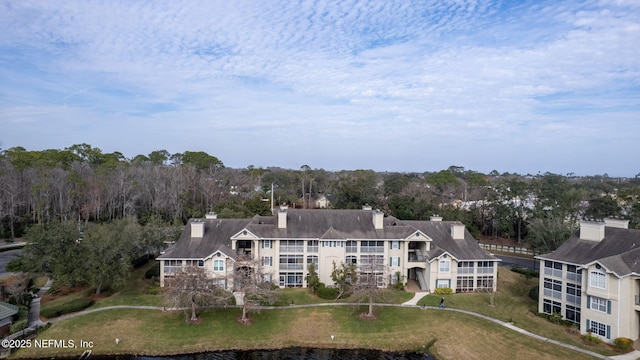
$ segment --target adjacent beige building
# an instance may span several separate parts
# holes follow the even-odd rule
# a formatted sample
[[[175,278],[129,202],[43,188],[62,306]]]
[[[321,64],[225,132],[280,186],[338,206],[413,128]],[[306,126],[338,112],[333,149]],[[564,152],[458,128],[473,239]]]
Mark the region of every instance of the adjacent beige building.
[[[628,220],[606,219],[602,222],[581,222],[579,233],[569,239],[554,252],[536,257],[540,260],[540,293],[538,311],[547,314],[559,313],[564,319],[575,323],[583,334],[590,333],[610,343],[619,337],[638,339],[640,335],[640,230],[628,229]]]
[[[158,258],[161,266],[161,283],[183,266],[202,266],[212,278],[225,288],[232,289],[231,276],[240,257],[249,258],[260,262],[264,280],[282,287],[306,287],[309,265],[313,263],[321,282],[332,286],[331,274],[334,264],[352,263],[362,268],[374,269],[380,288],[394,283],[399,279],[414,279],[424,291],[432,291],[437,288],[451,288],[454,292],[475,291],[495,291],[498,259],[482,250],[462,223],[446,221],[436,217],[429,221],[403,221],[370,208],[359,210],[300,210],[283,207],[273,216],[256,216],[250,219],[218,219],[212,214],[206,218],[190,220],[177,243]]]

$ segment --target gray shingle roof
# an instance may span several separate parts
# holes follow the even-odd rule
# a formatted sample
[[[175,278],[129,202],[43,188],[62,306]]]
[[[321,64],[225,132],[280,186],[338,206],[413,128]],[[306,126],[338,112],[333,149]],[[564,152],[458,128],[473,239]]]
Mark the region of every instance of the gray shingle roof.
[[[492,261],[498,259],[487,253],[481,248],[471,234],[465,228],[464,239],[460,239],[454,240],[451,235],[451,225],[462,223],[455,221],[404,221],[408,224],[421,231],[433,239],[431,251],[428,258],[432,259],[441,255],[446,252],[452,256],[459,260],[483,260]]]
[[[230,238],[245,229],[261,238],[268,239],[367,239],[376,240],[405,239],[419,230],[433,239],[431,254],[426,254],[431,258],[439,256],[446,251],[452,256],[461,260],[497,260],[494,256],[488,254],[478,246],[476,241],[469,232],[465,230],[465,239],[455,241],[451,236],[451,226],[460,222],[424,221],[403,221],[391,216],[383,217],[383,229],[375,229],[373,221],[374,211],[370,210],[308,210],[288,209],[286,229],[277,228],[277,216],[256,216],[250,219],[209,219],[203,220],[205,228],[203,238],[191,238],[191,219],[174,246],[157,259],[202,259],[219,250],[234,258]]]
[[[558,249],[553,252],[537,256],[541,259],[565,262],[573,264],[582,265],[588,264],[597,261],[610,270],[614,272],[619,276],[623,276],[632,273],[640,274],[640,230],[632,229],[625,229],[610,227],[605,227],[605,237],[600,241],[583,240],[579,238],[579,233],[575,234],[562,244]]]
[[[8,317],[12,316],[18,313],[20,311],[19,310],[18,306],[11,304],[3,302],[0,302],[0,319],[4,319]]]
[[[158,259],[203,259],[219,250],[230,257],[236,256],[231,248],[231,237],[243,229],[252,219],[208,219],[203,221],[204,225],[204,236],[201,238],[191,238],[191,224],[195,219],[191,219],[186,226],[178,240],[174,246],[166,250],[164,254],[158,257]]]

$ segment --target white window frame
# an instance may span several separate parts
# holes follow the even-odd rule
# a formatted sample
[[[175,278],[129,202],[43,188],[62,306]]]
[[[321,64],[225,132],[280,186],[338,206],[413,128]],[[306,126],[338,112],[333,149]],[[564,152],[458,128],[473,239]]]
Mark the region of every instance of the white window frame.
[[[399,250],[400,248],[400,241],[391,241],[390,244],[390,249],[395,250]]]
[[[591,287],[601,289],[606,289],[606,277],[607,277],[605,273],[598,271],[590,271],[589,275],[590,285]]]
[[[213,262],[213,268],[214,272],[224,272],[225,270],[225,260],[223,259],[214,259]],[[217,266],[216,264],[222,264],[221,267],[219,265]]]
[[[262,240],[261,243],[261,247],[264,249],[269,249],[273,248],[273,240]]]
[[[590,304],[589,308],[595,311],[601,312],[606,314],[607,312],[608,314],[608,301],[605,299],[594,296],[590,296],[591,303]]]
[[[587,330],[592,330],[592,334],[597,335],[602,337],[606,337],[607,335],[607,325],[593,320],[591,320],[590,323],[590,328]]]
[[[262,256],[262,265],[265,266],[273,266],[273,257],[271,256]]]
[[[449,288],[451,287],[451,283],[450,279],[437,279],[436,282],[436,288]]]
[[[447,273],[450,272],[451,266],[451,261],[449,260],[441,260],[439,263],[439,271]]]
[[[390,257],[390,266],[395,267],[399,267],[400,265],[400,257],[395,256],[391,256],[393,257]]]

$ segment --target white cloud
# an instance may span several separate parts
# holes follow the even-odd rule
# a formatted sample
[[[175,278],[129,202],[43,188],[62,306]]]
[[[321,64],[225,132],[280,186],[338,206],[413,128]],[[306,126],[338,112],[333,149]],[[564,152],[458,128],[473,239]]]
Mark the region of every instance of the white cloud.
[[[640,32],[640,9],[632,2],[522,2],[511,4],[489,1],[400,1],[368,2],[351,0],[294,3],[233,1],[109,2],[0,2],[0,25],[7,30],[0,35],[0,76],[7,81],[0,85],[0,125],[10,126],[11,139],[0,139],[5,144],[37,147],[44,143],[36,135],[25,136],[23,122],[36,122],[44,129],[58,122],[70,126],[70,135],[48,140],[51,147],[66,147],[68,140],[85,138],[128,149],[127,156],[173,145],[181,152],[196,144],[229,164],[263,155],[265,165],[291,166],[289,158],[304,153],[331,168],[357,168],[434,170],[433,165],[420,162],[420,157],[437,150],[444,163],[468,159],[467,169],[497,169],[501,163],[545,170],[544,155],[568,141],[566,133],[594,136],[593,132],[582,132],[606,120],[613,123],[609,136],[626,139],[618,145],[637,151],[639,146],[625,137],[628,118],[638,117],[639,63],[636,47]],[[261,151],[262,155],[236,145],[245,138],[258,144],[265,140],[295,147],[301,142],[309,146],[303,151]],[[154,138],[125,145],[114,141],[122,131],[112,124],[128,124],[131,138]],[[390,153],[377,160],[365,148],[380,146]],[[610,173],[627,171],[628,164],[607,162]],[[514,151],[507,154],[498,146],[485,142],[498,140]],[[601,148],[602,154],[612,154],[608,147]],[[523,150],[523,143],[538,147]],[[595,166],[582,172],[601,171]],[[361,154],[342,158],[343,153]]]

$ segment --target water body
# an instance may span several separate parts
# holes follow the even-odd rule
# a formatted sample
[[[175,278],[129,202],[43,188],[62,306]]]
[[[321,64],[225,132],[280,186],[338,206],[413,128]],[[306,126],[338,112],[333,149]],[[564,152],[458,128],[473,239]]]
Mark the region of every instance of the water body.
[[[164,357],[130,356],[96,357],[91,356],[90,360],[368,360],[372,359],[377,360],[435,360],[435,357],[429,354],[414,352],[386,352],[374,350],[356,349],[326,349],[304,348],[286,348],[288,349],[268,350],[228,351],[211,352],[188,355],[180,355]]]

